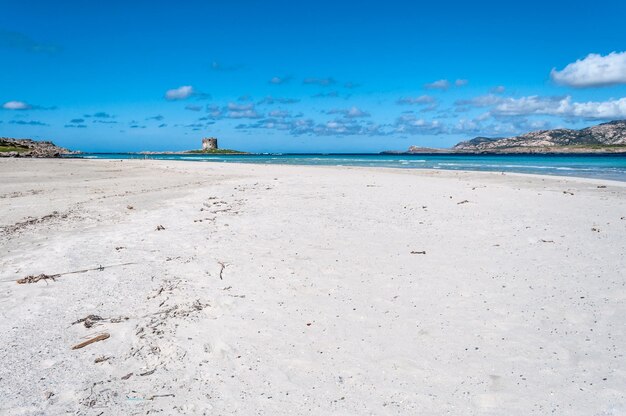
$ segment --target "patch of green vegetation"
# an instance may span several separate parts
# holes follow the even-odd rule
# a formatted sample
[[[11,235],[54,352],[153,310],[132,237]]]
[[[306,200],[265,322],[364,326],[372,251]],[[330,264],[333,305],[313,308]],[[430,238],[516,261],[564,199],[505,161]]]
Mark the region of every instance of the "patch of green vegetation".
[[[606,148],[609,149],[615,149],[626,148],[626,145],[618,144],[578,144],[580,145],[576,145],[562,146],[564,147],[581,148],[602,149]]]
[[[229,149],[212,149],[208,150],[192,150],[185,152],[187,153],[200,154],[243,154],[247,152],[245,152]]]
[[[21,147],[8,145],[0,145],[0,152],[27,152],[29,149],[25,147]]]

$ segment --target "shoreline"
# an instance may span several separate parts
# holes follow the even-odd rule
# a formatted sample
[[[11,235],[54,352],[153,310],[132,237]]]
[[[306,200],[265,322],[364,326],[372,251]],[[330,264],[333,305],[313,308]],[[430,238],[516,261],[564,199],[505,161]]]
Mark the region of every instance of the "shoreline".
[[[572,168],[568,166],[552,166],[548,165],[540,167],[532,165],[525,166],[522,162],[518,167],[503,165],[501,170],[493,166],[487,166],[483,169],[462,169],[424,165],[424,167],[416,166],[405,166],[402,160],[371,159],[371,163],[380,163],[380,166],[370,166],[357,159],[353,165],[348,158],[345,163],[330,164],[320,163],[288,163],[290,157],[309,156],[321,157],[321,160],[331,160],[335,157],[356,157],[361,156],[365,157],[372,156],[372,154],[340,154],[326,155],[304,154],[284,154],[278,155],[256,154],[248,154],[244,155],[216,155],[210,160],[202,156],[196,157],[192,156],[181,161],[206,162],[240,163],[251,165],[311,166],[348,167],[395,168],[405,170],[421,170],[479,172],[534,174],[542,176],[559,177],[571,177],[622,181],[626,182],[626,165],[622,174],[598,172],[594,174],[576,172],[570,176],[559,171],[584,171],[584,168]],[[137,157],[127,158],[88,157],[68,157],[63,159],[113,160],[161,160],[172,161],[181,159],[159,158],[141,158]],[[241,162],[233,161],[243,157],[254,161],[248,162]],[[400,162],[397,166],[384,165],[383,163],[393,163]],[[438,159],[434,158],[429,162],[436,165]],[[535,172],[521,172],[525,169],[537,171]],[[285,162],[276,159],[284,156]],[[490,155],[489,157],[496,157],[500,155]],[[424,159],[423,163],[430,163]],[[609,154],[602,157],[611,157]],[[262,162],[265,157],[268,161]],[[384,156],[395,156],[393,155],[380,155]],[[230,161],[229,157],[234,157]]]
[[[213,164],[222,164],[235,165],[242,168],[253,166],[275,166],[299,168],[356,169],[371,170],[375,172],[380,169],[385,170],[391,170],[408,174],[423,172],[433,173],[452,174],[456,173],[461,174],[507,175],[543,179],[547,178],[585,183],[611,184],[626,187],[626,178],[623,180],[592,177],[574,176],[545,174],[527,173],[507,171],[503,172],[499,171],[448,169],[416,168],[406,168],[391,166],[368,166],[326,165],[300,164],[276,163],[268,164],[262,163],[227,162],[213,161],[207,161],[204,163]],[[100,161],[127,161],[180,163],[185,164],[189,162],[199,162],[195,161],[168,159],[145,159],[87,158],[62,157],[51,160],[77,160]]]

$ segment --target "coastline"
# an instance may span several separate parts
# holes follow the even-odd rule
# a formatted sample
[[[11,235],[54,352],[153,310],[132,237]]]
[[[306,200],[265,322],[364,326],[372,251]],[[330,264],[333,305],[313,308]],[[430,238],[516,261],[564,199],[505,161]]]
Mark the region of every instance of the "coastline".
[[[356,167],[302,166],[144,160],[16,159],[0,161],[2,217],[0,273],[0,331],[8,335],[0,341],[3,366],[0,376],[1,410],[7,414],[81,412],[97,414],[104,409],[119,413],[162,410],[169,414],[234,413],[308,413],[445,414],[450,412],[525,415],[539,408],[583,415],[625,410],[626,368],[621,359],[626,338],[621,318],[626,312],[624,284],[626,241],[626,183],[606,180],[509,173]],[[60,277],[55,281],[18,285],[14,281],[32,274],[90,270]],[[111,337],[75,351],[71,346],[103,332]],[[105,318],[89,328],[75,321],[92,314]]]
[[[465,155],[419,154],[406,155],[345,153],[339,154],[312,154],[308,153],[221,155],[188,155],[166,154],[143,155],[132,153],[96,153],[81,155],[85,159],[131,159],[178,160],[202,162],[219,162],[269,165],[330,166],[357,166],[378,168],[431,169],[445,171],[485,171],[511,173],[533,173],[552,176],[583,177],[626,181],[626,155]]]

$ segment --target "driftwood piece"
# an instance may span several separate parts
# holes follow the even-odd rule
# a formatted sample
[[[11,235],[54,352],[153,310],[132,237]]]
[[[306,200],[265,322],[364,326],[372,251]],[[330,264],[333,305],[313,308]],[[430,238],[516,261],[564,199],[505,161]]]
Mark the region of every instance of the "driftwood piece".
[[[104,333],[78,344],[72,347],[73,350],[80,349],[93,343],[105,340],[109,338],[111,334],[105,333]]]
[[[426,251],[411,251],[411,254],[426,254]]]

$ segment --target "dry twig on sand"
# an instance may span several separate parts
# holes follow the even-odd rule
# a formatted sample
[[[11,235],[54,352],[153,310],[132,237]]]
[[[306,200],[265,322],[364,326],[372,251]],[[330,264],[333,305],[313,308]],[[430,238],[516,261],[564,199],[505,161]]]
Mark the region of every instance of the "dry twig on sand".
[[[41,280],[51,280],[56,281],[57,278],[65,275],[85,273],[89,271],[103,271],[104,269],[119,266],[131,265],[137,263],[131,262],[126,263],[104,266],[101,265],[95,268],[84,269],[62,273],[50,275],[43,274],[37,275],[30,275],[24,278],[17,280],[17,284],[26,284],[35,283]]]
[[[105,333],[104,333],[78,344],[72,347],[73,350],[80,349],[91,344],[96,342],[105,340],[109,338],[111,334]]]
[[[39,274],[41,275],[30,275],[24,278],[17,280],[18,285],[19,284],[26,284],[35,283],[41,280],[51,280],[56,281],[56,277],[57,278],[61,276],[60,274],[49,275],[43,274]]]
[[[219,276],[220,280],[223,280],[223,274],[224,270],[228,264],[224,263],[225,262],[218,261],[218,263],[221,267],[220,269]]]

